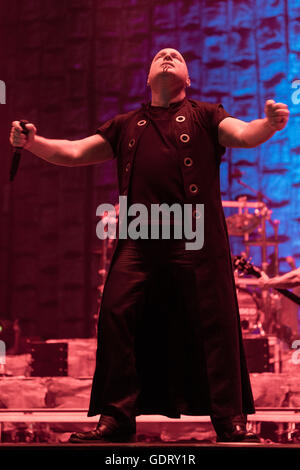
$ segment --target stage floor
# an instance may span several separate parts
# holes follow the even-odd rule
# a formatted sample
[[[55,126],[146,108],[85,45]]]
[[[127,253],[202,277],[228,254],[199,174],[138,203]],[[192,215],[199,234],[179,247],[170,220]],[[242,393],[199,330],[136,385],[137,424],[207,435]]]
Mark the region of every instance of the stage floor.
[[[38,409],[30,409],[0,409],[0,442],[4,445],[40,445],[67,445],[71,432],[87,431],[95,428],[100,416],[87,418],[87,409],[53,409],[48,408]],[[216,443],[216,436],[209,416],[187,416],[183,415],[177,419],[173,419],[160,415],[142,415],[137,417],[137,440],[134,446],[140,446],[157,445],[161,446],[209,445],[221,445]],[[300,408],[259,408],[254,415],[248,415],[248,428],[260,436],[264,445],[275,444],[295,444],[300,446]],[[98,443],[91,445],[104,445]]]

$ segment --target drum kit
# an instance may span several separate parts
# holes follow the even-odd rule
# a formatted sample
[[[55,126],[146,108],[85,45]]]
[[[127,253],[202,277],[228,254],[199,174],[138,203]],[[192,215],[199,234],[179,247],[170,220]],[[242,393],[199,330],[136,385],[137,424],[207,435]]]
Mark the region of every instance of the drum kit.
[[[259,247],[261,252],[261,262],[263,271],[267,270],[269,264],[267,258],[267,251],[268,247],[274,247],[274,274],[277,275],[279,268],[278,245],[289,240],[288,236],[282,235],[278,235],[279,224],[279,220],[272,220],[271,217],[272,212],[264,202],[260,201],[248,201],[246,196],[240,196],[237,201],[222,201],[223,207],[236,208],[238,212],[226,218],[227,227],[229,236],[242,237],[246,256],[250,257],[250,247]],[[267,237],[267,221],[271,226],[274,233]],[[253,209],[253,213],[249,212]]]
[[[248,196],[242,195],[235,201],[223,201],[222,203],[224,208],[234,208],[236,212],[226,218],[227,229],[230,237],[239,237],[243,247],[241,255],[235,258],[243,257],[246,261],[250,259],[254,248],[260,250],[261,266],[261,271],[267,272],[272,275],[279,275],[279,244],[283,243],[289,240],[287,236],[278,234],[279,224],[279,220],[272,220],[271,216],[272,211],[264,201],[260,200],[248,200]],[[262,291],[259,287],[259,276],[253,277],[245,276],[243,272],[239,269],[235,269],[234,272],[243,335],[252,334],[258,334],[262,335],[274,333],[274,328],[280,328],[280,295],[272,290]],[[267,256],[269,247],[273,248],[271,256]],[[270,225],[272,234],[267,237],[267,232],[270,232],[268,225]],[[267,262],[270,257],[272,262]]]
[[[94,324],[94,335],[97,336],[97,326],[101,304],[104,286],[105,282],[108,272],[113,252],[115,239],[111,238],[108,238],[101,240],[98,247],[91,252],[98,256],[99,262],[98,271],[99,279],[99,283],[97,287],[97,307],[96,312],[93,316]],[[117,222],[117,218],[119,214],[119,204],[115,204],[115,210],[106,212],[103,217],[103,223],[110,224],[108,223],[114,224]]]

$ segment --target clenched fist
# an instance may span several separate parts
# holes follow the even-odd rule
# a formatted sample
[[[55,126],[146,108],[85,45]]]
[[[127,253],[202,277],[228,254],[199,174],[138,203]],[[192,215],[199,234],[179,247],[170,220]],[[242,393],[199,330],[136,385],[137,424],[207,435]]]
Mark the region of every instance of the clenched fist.
[[[289,113],[288,106],[283,103],[277,103],[273,100],[267,100],[265,104],[265,114],[269,124],[274,130],[278,131],[284,128],[288,121],[289,117]]]
[[[268,281],[270,281],[270,279],[268,275],[263,271],[261,271],[261,276],[258,280],[258,286],[262,289],[266,289],[270,287],[268,284]]]
[[[19,121],[13,121],[12,124],[10,136],[10,142],[13,147],[19,147],[23,148],[28,149],[30,148],[34,140],[36,133],[36,128],[32,123],[26,124],[26,130],[27,128],[29,134],[25,135]]]

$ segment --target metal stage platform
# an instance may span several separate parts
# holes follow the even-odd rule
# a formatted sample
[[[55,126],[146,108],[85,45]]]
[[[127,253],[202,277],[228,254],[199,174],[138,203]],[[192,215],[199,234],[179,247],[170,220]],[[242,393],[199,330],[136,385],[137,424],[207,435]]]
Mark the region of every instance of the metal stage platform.
[[[44,408],[36,409],[0,409],[0,443],[2,439],[2,428],[5,423],[73,423],[93,424],[98,422],[100,416],[87,417],[87,410],[81,409],[58,409]],[[274,423],[277,427],[277,434],[280,436],[284,434],[286,436],[286,440],[291,442],[297,426],[300,422],[300,408],[279,408],[257,408],[256,413],[252,415],[248,415],[248,428],[259,434],[260,432],[262,423]],[[136,417],[137,425],[145,423],[150,424],[161,424],[166,423],[178,426],[182,424],[203,423],[210,423],[210,416],[188,416],[184,415],[180,418],[170,418],[160,415],[141,415]]]

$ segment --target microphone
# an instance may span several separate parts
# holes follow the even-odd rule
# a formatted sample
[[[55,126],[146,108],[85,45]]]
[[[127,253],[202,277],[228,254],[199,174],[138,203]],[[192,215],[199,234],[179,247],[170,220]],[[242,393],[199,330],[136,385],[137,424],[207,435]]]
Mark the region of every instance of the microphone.
[[[13,180],[18,168],[21,155],[22,147],[14,147],[14,151],[10,172],[10,181],[12,181]],[[26,124],[30,122],[26,120],[19,120],[20,124],[23,130],[21,132],[26,135],[28,135],[29,131],[26,127]]]

